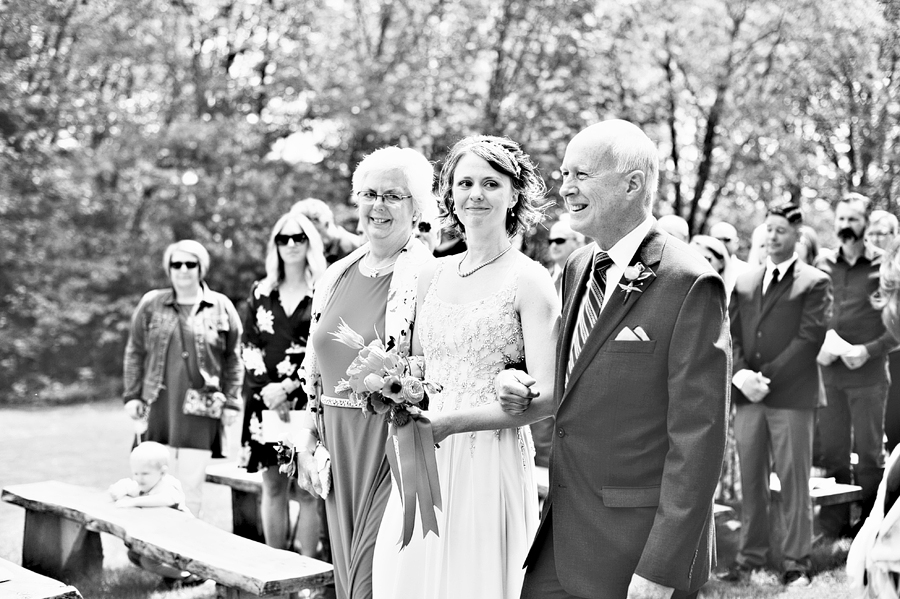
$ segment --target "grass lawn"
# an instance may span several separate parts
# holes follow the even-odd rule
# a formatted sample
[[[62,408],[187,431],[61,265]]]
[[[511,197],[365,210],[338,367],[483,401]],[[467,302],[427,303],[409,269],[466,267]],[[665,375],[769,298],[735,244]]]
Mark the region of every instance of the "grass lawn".
[[[0,408],[0,487],[13,484],[53,480],[104,488],[121,477],[128,476],[128,455],[131,445],[132,427],[118,400],[84,405],[28,408]],[[816,572],[810,588],[785,590],[773,577],[758,577],[750,583],[737,585],[712,581],[705,586],[700,596],[706,599],[761,599],[771,597],[786,597],[802,599],[846,599],[848,593],[843,567],[848,545],[837,543],[817,546],[814,557]],[[161,590],[160,579],[133,566],[127,560],[124,544],[117,538],[104,534],[102,538],[105,559],[103,579],[80,582],[78,587],[85,599],[214,599],[216,589],[212,583],[180,591]],[[0,501],[0,557],[20,564],[24,521],[24,509]],[[204,493],[202,519],[229,531],[231,526],[230,491],[224,486],[207,484]],[[733,558],[737,533],[723,526],[719,535],[720,568]],[[236,425],[229,432],[230,455],[236,455],[239,430]]]

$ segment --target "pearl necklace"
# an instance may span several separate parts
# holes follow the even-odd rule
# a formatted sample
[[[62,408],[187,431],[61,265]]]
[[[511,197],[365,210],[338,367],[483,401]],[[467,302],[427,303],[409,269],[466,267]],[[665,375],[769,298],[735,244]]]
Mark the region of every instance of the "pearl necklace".
[[[461,270],[462,261],[468,256],[468,250],[466,253],[457,265],[457,272],[460,277],[464,278],[469,276],[498,260],[512,248],[511,244],[495,256],[472,269],[465,272]]]

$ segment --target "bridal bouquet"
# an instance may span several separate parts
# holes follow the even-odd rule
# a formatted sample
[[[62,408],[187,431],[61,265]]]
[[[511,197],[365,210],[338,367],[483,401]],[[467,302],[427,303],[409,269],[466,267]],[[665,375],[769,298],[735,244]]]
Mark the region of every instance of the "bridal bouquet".
[[[363,413],[382,415],[389,424],[389,436],[386,442],[385,452],[394,478],[400,488],[404,514],[401,548],[410,542],[414,528],[416,506],[418,502],[424,537],[430,531],[439,534],[434,508],[442,509],[433,435],[430,421],[421,414],[420,409],[427,409],[429,394],[440,393],[440,386],[413,376],[409,355],[409,341],[397,343],[391,337],[386,344],[379,338],[366,345],[364,338],[347,325],[342,319],[337,331],[332,333],[333,339],[359,351],[346,372],[348,378],[340,380],[334,389],[337,394],[348,393],[351,398],[363,402]]]

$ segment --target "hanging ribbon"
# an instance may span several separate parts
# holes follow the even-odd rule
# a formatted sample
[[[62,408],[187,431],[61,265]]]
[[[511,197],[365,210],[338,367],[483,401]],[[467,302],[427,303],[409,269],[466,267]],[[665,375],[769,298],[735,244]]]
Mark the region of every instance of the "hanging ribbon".
[[[393,475],[399,486],[403,510],[403,528],[400,539],[401,549],[409,544],[414,530],[416,506],[418,504],[423,531],[423,539],[429,531],[439,535],[438,525],[434,511],[435,507],[441,511],[442,506],[432,427],[428,419],[420,418],[411,420],[402,427],[390,426],[390,433],[386,443],[386,455]]]

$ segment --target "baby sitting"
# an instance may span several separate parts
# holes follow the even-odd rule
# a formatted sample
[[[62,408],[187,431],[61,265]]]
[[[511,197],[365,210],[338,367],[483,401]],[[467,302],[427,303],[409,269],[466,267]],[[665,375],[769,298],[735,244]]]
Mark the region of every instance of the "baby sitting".
[[[168,465],[168,450],[164,445],[147,441],[135,447],[130,456],[130,465],[133,478],[124,478],[111,485],[108,491],[117,507],[169,507],[190,513],[186,506],[185,495],[180,482],[173,476],[167,473]],[[190,573],[139,554],[129,547],[128,556],[131,562],[144,569],[162,576],[167,587],[171,589],[202,584],[205,580]]]

